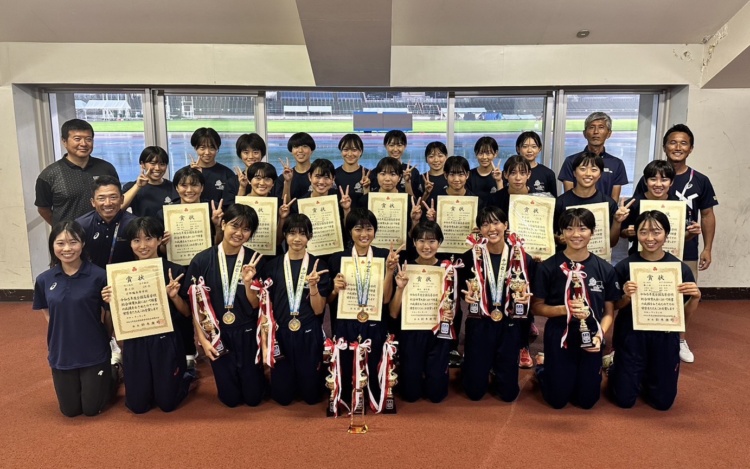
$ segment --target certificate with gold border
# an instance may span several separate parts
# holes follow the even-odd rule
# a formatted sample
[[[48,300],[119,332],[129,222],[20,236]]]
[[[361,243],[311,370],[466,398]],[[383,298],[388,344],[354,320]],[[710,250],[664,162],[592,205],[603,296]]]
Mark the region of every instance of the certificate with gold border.
[[[401,322],[401,330],[431,330],[439,321],[439,307],[442,291],[445,268],[438,266],[424,266],[413,264],[415,265],[407,265],[406,271],[409,280],[404,290],[402,299]]]
[[[211,247],[210,213],[208,203],[197,203],[195,204],[179,204],[163,206],[163,210],[165,230],[170,232],[171,238],[167,246],[167,259],[179,265],[188,265],[196,254]]]
[[[478,208],[478,197],[474,196],[461,196],[437,195],[436,220],[442,230],[444,236],[444,240],[437,252],[445,253],[464,254],[469,248],[465,238],[473,231],[476,225],[476,219]]]
[[[510,198],[509,209],[509,229],[515,233],[524,240],[524,250],[533,257],[539,256],[544,260],[555,254],[555,244],[553,230],[553,222],[555,203],[555,198],[512,194]]]
[[[165,333],[172,332],[173,328],[163,272],[163,260],[159,258],[112,264],[106,265],[107,281],[112,288],[112,298],[110,306],[115,335],[117,340],[125,340]]]
[[[313,197],[297,200],[298,209],[300,213],[307,215],[310,219],[313,227],[313,236],[308,243],[307,250],[312,254],[316,256],[332,254],[343,251],[344,247],[340,216],[337,196],[333,195]]]
[[[340,271],[346,280],[346,288],[340,292],[338,300],[337,319],[346,319],[357,320],[357,316],[361,309],[359,305],[357,294],[355,265],[352,257],[342,257]],[[368,301],[365,309],[370,321],[381,321],[382,317],[384,273],[385,262],[383,258],[373,257],[371,267],[371,279],[368,294]],[[363,281],[367,266],[367,256],[358,257],[360,275]]]
[[[579,208],[583,208],[592,212],[595,218],[595,229],[588,245],[588,250],[598,256],[608,261],[612,260],[611,259],[610,232],[610,219],[609,204],[604,202],[585,205],[580,205],[567,207],[568,209]]]
[[[395,248],[407,242],[407,226],[409,205],[408,202],[408,195],[401,193],[396,194],[388,193],[370,192],[368,195],[368,209],[373,212],[378,222],[378,229],[372,245],[383,248],[391,248],[391,242]]]
[[[652,210],[660,211],[666,215],[670,223],[670,232],[663,246],[664,251],[669,252],[682,261],[683,256],[686,231],[686,207],[684,202],[680,201],[658,200],[652,200],[644,199],[639,201],[640,213]],[[644,249],[639,243],[638,248],[639,252]]]
[[[244,245],[247,247],[264,255],[272,256],[276,254],[278,221],[278,201],[277,197],[235,196],[235,203],[249,206],[253,208],[258,216],[259,222],[258,228],[249,241]]]
[[[633,330],[645,331],[685,332],[684,306],[684,296],[678,292],[677,288],[682,282],[682,264],[678,262],[638,262],[630,264],[630,279],[636,283],[637,289],[632,299]]]

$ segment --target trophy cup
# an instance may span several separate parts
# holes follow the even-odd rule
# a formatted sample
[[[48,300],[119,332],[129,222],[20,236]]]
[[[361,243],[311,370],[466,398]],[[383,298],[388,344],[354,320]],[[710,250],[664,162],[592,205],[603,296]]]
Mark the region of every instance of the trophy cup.
[[[385,388],[380,391],[385,393],[385,397],[381,413],[386,414],[396,414],[397,412],[393,392],[395,385],[398,384],[398,376],[395,372],[395,355],[397,342],[393,340],[394,336],[390,335],[387,340],[384,349],[382,360],[387,360],[386,365],[386,377]]]
[[[221,357],[230,351],[224,345],[220,338],[220,332],[216,318],[208,297],[205,291],[205,286],[201,277],[201,281],[198,285],[193,278],[193,285],[189,288],[189,293],[192,301],[194,314],[199,325],[205,337]]]
[[[325,387],[330,390],[330,392],[326,414],[327,417],[335,417],[337,413],[336,410],[336,391],[335,372],[336,374],[335,363],[333,360],[333,349],[335,346],[331,340],[327,338],[324,350],[323,363],[328,365],[329,374],[325,377]]]
[[[356,347],[355,352],[358,365],[354,367],[354,388],[352,392],[351,418],[348,433],[353,434],[363,434],[368,431],[368,427],[365,421],[365,411],[366,407],[365,388],[367,387],[368,379],[365,369],[367,358],[365,349],[361,347]]]
[[[509,283],[510,290],[512,291],[512,298],[515,300],[526,292],[527,286],[528,285],[524,277],[524,273],[520,267],[514,267],[511,271],[511,277]],[[517,319],[522,319],[527,317],[528,313],[528,305],[527,305],[513,301],[512,318]]]
[[[469,313],[473,315],[480,315],[480,282],[479,275],[474,267],[470,270],[475,274],[475,277],[470,280],[469,285],[470,298],[474,300],[475,302],[471,304],[469,309]]]
[[[580,277],[574,273],[572,279],[573,291],[574,291],[572,300],[578,302],[590,310],[590,306],[587,302]],[[586,319],[579,319],[579,331],[581,335],[581,348],[585,349],[594,347],[592,339],[591,332],[586,323]],[[588,317],[590,313],[585,316]]]
[[[451,297],[454,289],[450,288],[445,292],[445,300],[442,302],[439,314],[440,320],[438,333],[436,334],[436,338],[452,340],[454,336],[452,325],[454,313],[454,302]]]

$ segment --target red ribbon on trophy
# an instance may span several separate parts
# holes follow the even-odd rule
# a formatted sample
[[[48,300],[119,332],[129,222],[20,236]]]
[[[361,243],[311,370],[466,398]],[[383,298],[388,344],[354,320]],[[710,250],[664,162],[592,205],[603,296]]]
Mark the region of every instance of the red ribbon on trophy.
[[[455,318],[455,311],[459,304],[458,292],[460,288],[457,288],[458,278],[457,269],[465,267],[463,260],[459,258],[458,260],[445,260],[440,263],[445,270],[442,292],[438,308],[438,322],[432,330],[433,333],[437,335],[440,330],[440,323],[443,319],[442,315],[443,307],[451,292],[453,296],[452,301],[452,308]],[[451,319],[450,334],[450,339],[455,339],[455,331]]]
[[[339,405],[343,405],[346,408],[347,412],[350,412],[349,406],[345,401],[341,399],[342,388],[341,383],[341,375],[340,352],[349,348],[347,343],[342,337],[335,341],[327,337],[324,345],[324,349],[330,357],[330,364],[334,385],[333,393],[334,395],[334,404],[333,408],[334,416],[337,417],[338,413]]]
[[[273,282],[270,278],[262,282],[258,279],[254,279],[251,285],[251,289],[258,292],[259,300],[259,310],[256,335],[257,349],[255,360],[255,365],[262,362],[272,368],[275,366],[274,348],[276,343],[276,333],[277,325],[273,314],[272,305],[269,292]],[[264,338],[262,332],[266,325],[268,328]]]
[[[188,295],[191,302],[192,310],[195,321],[199,324],[201,329],[213,348],[217,350],[220,354],[227,353],[220,338],[220,334],[219,323],[210,301],[209,293],[210,288],[206,286],[203,277],[199,277],[197,284],[193,277],[193,283],[188,290]]]
[[[369,339],[360,342],[355,342],[350,344],[348,348],[354,352],[353,359],[354,363],[353,369],[352,382],[354,389],[357,389],[359,378],[363,371],[367,379],[367,387],[371,402],[374,401],[372,392],[371,392],[369,384],[369,374],[368,357],[371,350],[371,340]],[[354,401],[350,413],[359,407],[359,401]],[[360,393],[355,393],[358,400]],[[360,360],[360,354],[362,354],[362,358]]]
[[[370,394],[370,408],[377,413],[381,413],[383,409],[388,383],[388,375],[390,370],[393,365],[394,357],[397,351],[397,344],[399,343],[394,340],[395,336],[393,334],[389,334],[383,346],[381,358],[378,367],[378,380],[380,387],[380,399],[376,402],[373,398],[368,379],[368,390]]]
[[[506,296],[505,305],[507,316],[512,317],[514,311],[512,311],[513,305],[513,291],[510,287],[514,276],[519,276],[526,282],[525,293],[529,294],[529,280],[528,267],[526,264],[526,253],[523,247],[524,239],[520,237],[515,233],[511,232],[506,241],[510,247],[510,256],[506,279]],[[520,253],[517,260],[516,251]]]
[[[573,263],[573,269],[569,268],[565,262],[560,265],[560,268],[567,277],[565,288],[565,306],[567,314],[566,328],[561,340],[561,348],[567,348],[567,339],[569,324],[573,316],[571,312],[569,303],[571,299],[575,298],[584,300],[586,305],[591,306],[589,293],[584,281],[587,276],[583,269],[583,264],[576,262]],[[601,330],[601,326],[593,311],[591,311],[598,328],[596,335],[603,339]],[[573,282],[577,278],[579,282]]]
[[[483,269],[483,261],[480,256],[489,256],[486,246],[488,240],[473,233],[467,237],[466,241],[471,247],[473,259],[473,266],[472,270],[475,274],[478,280],[479,296],[479,307],[482,315],[490,317],[489,307],[485,287],[485,277]]]

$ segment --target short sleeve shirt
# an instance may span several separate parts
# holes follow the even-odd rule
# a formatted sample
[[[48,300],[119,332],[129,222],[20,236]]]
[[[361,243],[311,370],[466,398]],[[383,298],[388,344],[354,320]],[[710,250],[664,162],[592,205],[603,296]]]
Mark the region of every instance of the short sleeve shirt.
[[[623,161],[605,151],[600,155],[603,159],[604,165],[604,171],[596,185],[597,190],[611,197],[613,187],[617,185],[622,186],[627,185],[629,181]],[[573,161],[587,150],[585,149],[580,152],[569,156],[565,159],[557,179],[564,182],[576,182],[574,174]]]
[[[139,189],[130,206],[133,214],[138,217],[145,216],[149,216],[156,217],[159,211],[163,209],[163,205],[170,205],[172,200],[179,197],[171,181],[164,179],[161,185],[157,185],[147,184]],[[129,190],[134,186],[135,182],[128,182],[123,188],[123,194]]]

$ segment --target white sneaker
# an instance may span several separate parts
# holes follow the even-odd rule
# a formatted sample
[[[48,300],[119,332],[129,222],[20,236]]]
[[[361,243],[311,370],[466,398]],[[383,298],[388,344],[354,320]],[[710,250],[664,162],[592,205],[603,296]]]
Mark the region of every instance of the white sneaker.
[[[694,355],[691,351],[686,341],[687,340],[680,340],[680,347],[679,356],[682,361],[688,363],[694,363]]]
[[[110,340],[110,345],[112,353],[111,358],[111,365],[122,365],[122,352],[116,341],[113,336]]]

